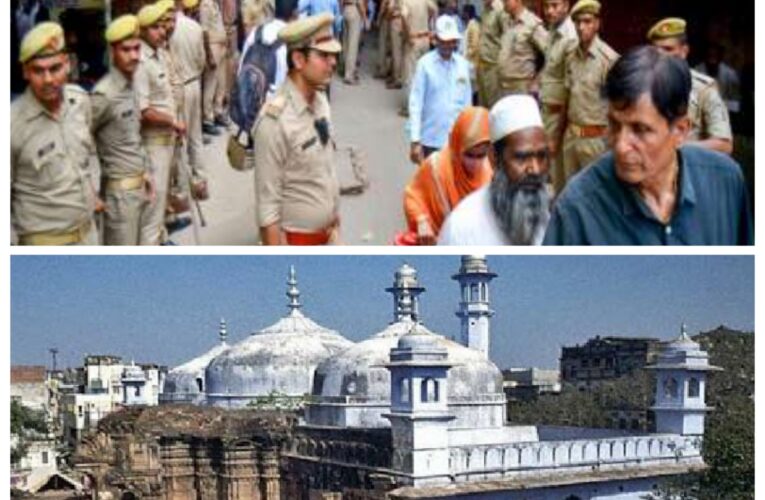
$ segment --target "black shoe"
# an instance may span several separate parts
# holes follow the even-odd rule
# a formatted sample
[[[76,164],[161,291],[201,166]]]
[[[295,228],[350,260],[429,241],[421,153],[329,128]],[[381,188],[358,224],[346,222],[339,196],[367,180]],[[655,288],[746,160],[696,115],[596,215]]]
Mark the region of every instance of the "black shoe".
[[[166,229],[167,227],[168,234],[172,234],[176,232],[181,231],[193,223],[190,217],[178,217],[173,221],[165,224]]]
[[[215,117],[214,125],[221,127],[228,127],[230,121],[226,116],[222,115],[219,115]]]
[[[177,244],[171,240],[170,241],[169,239],[162,243],[160,243],[160,246],[177,246]]]
[[[202,125],[202,129],[203,133],[209,135],[216,136],[220,135],[220,130],[212,123],[208,122],[204,122]]]

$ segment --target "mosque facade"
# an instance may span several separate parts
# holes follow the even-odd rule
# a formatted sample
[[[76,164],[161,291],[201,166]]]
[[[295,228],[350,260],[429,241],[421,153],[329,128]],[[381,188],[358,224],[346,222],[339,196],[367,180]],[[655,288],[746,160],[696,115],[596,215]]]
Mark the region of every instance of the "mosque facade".
[[[390,323],[364,341],[352,343],[336,332],[320,326],[303,314],[293,268],[288,281],[289,314],[273,325],[209,357],[204,372],[204,394],[194,402],[218,408],[249,408],[254,400],[274,391],[289,397],[302,397],[299,412],[291,428],[278,438],[241,436],[236,449],[239,456],[252,457],[239,463],[257,480],[258,461],[267,455],[272,479],[267,495],[255,485],[246,491],[261,491],[252,498],[359,499],[366,498],[595,499],[627,500],[656,496],[661,479],[683,475],[705,468],[701,453],[705,413],[710,409],[704,404],[706,374],[711,368],[705,352],[683,331],[676,340],[666,344],[652,369],[656,371],[656,432],[640,433],[608,429],[561,428],[508,424],[500,369],[489,359],[491,309],[489,287],[495,276],[483,256],[464,256],[455,278],[461,291],[456,312],[460,325],[459,343],[428,329],[421,320],[419,297],[425,291],[414,268],[405,264],[396,271],[390,288],[394,308]],[[183,436],[163,439],[163,446],[188,450],[191,445]],[[201,362],[192,365],[199,380]],[[167,394],[162,401],[175,400]],[[162,498],[182,498],[169,494]]]

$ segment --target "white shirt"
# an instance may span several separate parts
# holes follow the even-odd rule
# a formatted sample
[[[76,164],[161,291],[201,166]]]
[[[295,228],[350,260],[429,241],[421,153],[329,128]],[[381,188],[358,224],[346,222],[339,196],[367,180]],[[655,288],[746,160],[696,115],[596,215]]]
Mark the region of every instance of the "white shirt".
[[[511,243],[502,231],[491,206],[489,183],[464,198],[451,213],[446,220],[441,229],[438,240],[438,245],[510,245]]]
[[[276,50],[276,67],[275,80],[274,84],[270,86],[267,97],[271,97],[275,90],[281,86],[285,79],[287,74],[287,49],[284,43]],[[279,32],[287,23],[280,19],[273,19],[262,26],[262,38],[264,43],[269,45],[275,42]],[[252,28],[243,45],[239,62],[237,73],[241,71],[242,64],[244,57],[248,50],[255,42],[255,35],[259,28]]]

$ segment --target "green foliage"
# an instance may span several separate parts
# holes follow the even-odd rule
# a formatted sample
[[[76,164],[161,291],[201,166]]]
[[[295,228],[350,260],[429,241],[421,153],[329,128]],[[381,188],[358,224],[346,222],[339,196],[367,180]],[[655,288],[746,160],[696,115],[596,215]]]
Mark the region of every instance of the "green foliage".
[[[44,412],[31,409],[24,406],[17,400],[12,399],[11,404],[11,434],[18,436],[18,442],[17,446],[11,448],[11,464],[17,464],[26,455],[28,448],[28,441],[31,434],[38,434],[47,435],[48,429]]]

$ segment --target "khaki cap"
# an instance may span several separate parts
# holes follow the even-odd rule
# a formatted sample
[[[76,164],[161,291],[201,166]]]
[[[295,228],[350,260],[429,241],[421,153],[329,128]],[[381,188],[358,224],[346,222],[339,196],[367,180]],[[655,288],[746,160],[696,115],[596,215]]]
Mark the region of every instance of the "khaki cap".
[[[596,0],[579,0],[570,11],[570,15],[573,20],[578,14],[591,14],[597,16],[599,16],[601,8],[601,4]]]
[[[161,9],[161,7],[156,4],[147,4],[139,10],[137,15],[140,27],[148,27],[153,25],[157,23],[161,18],[164,13]]]
[[[665,18],[653,25],[647,33],[647,37],[649,41],[680,36],[686,34],[686,21],[681,18]]]
[[[339,53],[342,49],[340,42],[333,37],[332,31],[333,15],[328,13],[324,13],[296,20],[289,23],[279,31],[278,38],[286,44],[289,49],[305,48],[309,48],[329,53]]]
[[[184,8],[188,9],[192,9],[197,7],[199,3],[199,0],[182,0],[182,4]]]
[[[110,44],[119,42],[129,38],[138,37],[140,29],[138,19],[135,15],[128,14],[119,17],[110,23],[105,32],[105,39]]]
[[[155,3],[160,9],[163,15],[169,11],[169,10],[174,9],[175,4],[173,0],[159,0]]]
[[[19,59],[20,63],[25,63],[32,59],[42,57],[55,55],[65,50],[64,32],[62,27],[58,24],[54,22],[44,22],[37,25],[28,32],[23,39],[20,46]]]

